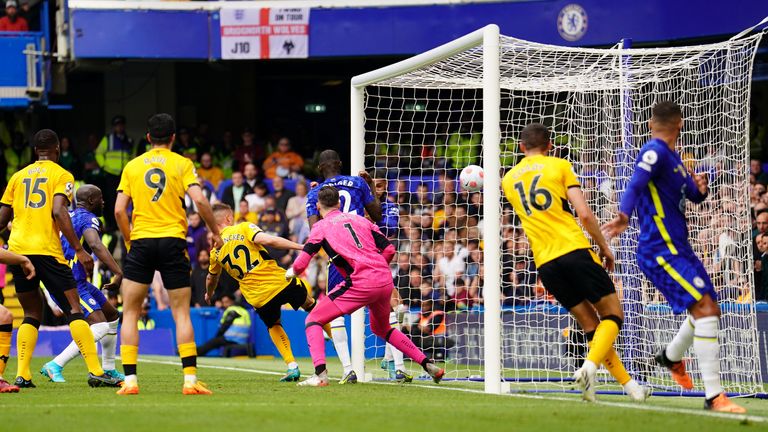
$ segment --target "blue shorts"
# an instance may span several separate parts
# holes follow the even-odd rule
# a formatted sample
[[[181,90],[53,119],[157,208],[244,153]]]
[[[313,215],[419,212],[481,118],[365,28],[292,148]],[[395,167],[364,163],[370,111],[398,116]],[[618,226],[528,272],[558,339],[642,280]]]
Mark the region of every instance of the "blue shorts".
[[[642,253],[638,250],[638,265],[645,275],[664,296],[675,313],[683,313],[702,298],[705,294],[709,294],[717,302],[717,296],[710,278],[701,262],[692,251],[680,251],[678,255],[674,255],[667,250],[660,253]]]
[[[81,307],[86,318],[95,311],[101,310],[103,304],[107,302],[106,298],[100,290],[90,283],[86,281],[77,281],[77,289]],[[62,310],[69,306],[62,307],[62,305],[52,297],[59,307]]]
[[[329,263],[328,267],[327,288],[326,293],[329,293],[340,284],[346,280],[340,273],[334,265]]]

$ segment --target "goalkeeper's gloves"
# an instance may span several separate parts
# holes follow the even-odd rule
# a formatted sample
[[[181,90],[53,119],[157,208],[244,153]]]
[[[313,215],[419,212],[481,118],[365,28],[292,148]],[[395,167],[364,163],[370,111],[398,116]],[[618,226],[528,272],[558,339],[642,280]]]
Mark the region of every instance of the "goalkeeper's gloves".
[[[287,271],[286,269],[285,278],[286,280],[290,280],[296,277],[296,276],[292,267],[290,267]]]

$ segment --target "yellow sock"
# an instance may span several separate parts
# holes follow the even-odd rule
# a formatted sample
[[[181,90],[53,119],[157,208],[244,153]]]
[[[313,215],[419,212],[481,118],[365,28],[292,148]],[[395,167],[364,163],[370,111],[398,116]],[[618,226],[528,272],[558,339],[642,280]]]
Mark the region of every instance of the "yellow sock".
[[[178,345],[179,356],[180,356],[183,368],[183,372],[185,376],[188,375],[192,376],[196,375],[196,361],[197,353],[196,346],[195,342],[190,342]]]
[[[87,322],[83,319],[74,319],[69,325],[71,334],[83,357],[90,373],[97,376],[103,375],[104,372],[100,365],[99,359],[93,334]]]
[[[332,339],[332,330],[331,325],[332,324],[328,323],[324,325],[323,328],[328,337]]]
[[[596,328],[591,347],[587,355],[587,360],[592,361],[595,365],[599,366],[607,356],[612,347],[619,332],[619,327],[617,323],[611,320],[602,320]]]
[[[132,345],[121,344],[120,351],[121,359],[126,377],[132,376],[136,377],[137,373],[138,346]],[[131,378],[131,384],[135,384],[135,378]],[[125,380],[128,381],[129,377]]]
[[[604,360],[603,364],[606,368],[616,380],[619,384],[623,385],[630,381],[631,379],[630,375],[627,372],[621,360],[614,349],[612,348]]]
[[[34,326],[24,322],[20,327],[17,334],[17,352],[18,358],[17,371],[17,375],[27,380],[31,380],[30,366],[32,357],[36,344],[38,336],[38,329]]]
[[[9,359],[10,350],[11,346],[11,339],[12,335],[11,330],[12,329],[11,324],[7,324],[8,329],[2,328],[6,325],[0,325],[0,377],[2,377],[5,371],[6,366]]]
[[[269,333],[274,345],[278,350],[285,363],[288,364],[295,362],[295,359],[292,352],[289,337],[281,326],[279,324],[269,328]]]

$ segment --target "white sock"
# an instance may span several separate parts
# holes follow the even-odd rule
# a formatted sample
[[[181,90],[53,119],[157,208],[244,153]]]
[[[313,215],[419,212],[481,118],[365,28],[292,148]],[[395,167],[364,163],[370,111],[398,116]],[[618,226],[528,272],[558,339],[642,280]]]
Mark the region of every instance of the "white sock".
[[[197,379],[196,375],[189,375],[185,374],[184,377],[185,384],[195,384],[197,383]]]
[[[385,350],[385,358],[388,360],[394,360],[395,364],[395,369],[398,370],[405,371],[404,361],[403,357],[403,353],[387,342]],[[392,311],[389,316],[389,322],[391,328],[397,328],[399,325],[396,312]]]
[[[115,358],[117,335],[118,323],[119,319],[108,323],[108,333],[101,339],[100,343],[102,347],[102,368],[105,370],[115,370]]]
[[[124,379],[125,386],[136,386],[137,384],[137,375],[135,374],[125,375],[125,381]]]
[[[61,367],[65,367],[70,361],[80,355],[79,349],[73,340],[60,354],[53,359],[54,363]],[[108,323],[97,323],[90,326],[95,341],[98,341],[104,337],[108,330]]]
[[[623,387],[625,391],[625,393],[629,394],[640,390],[641,388],[640,384],[635,381],[634,379],[630,379],[630,381],[629,381],[623,385]]]
[[[718,317],[711,316],[697,319],[693,344],[695,354],[696,354],[704,385],[706,398],[710,399],[723,392],[720,380],[719,345],[717,338],[718,334],[719,321]]]
[[[286,366],[290,369],[298,368],[299,367],[298,363],[294,361],[290,363]]]
[[[693,317],[689,315],[682,323],[678,332],[670,343],[666,346],[666,354],[668,359],[674,362],[677,362],[682,360],[684,354],[693,343],[694,341],[694,333],[696,322]]]
[[[403,352],[392,346],[388,343],[387,346],[391,346],[392,356],[394,360],[396,370],[398,370],[405,371],[404,358]]]
[[[392,348],[391,344],[387,343],[385,345],[385,351],[384,360],[388,362],[393,360]]]
[[[331,330],[333,342],[335,348],[340,361],[343,367],[345,375],[352,371],[352,367],[348,342],[348,337],[343,316],[334,319],[331,323]]]

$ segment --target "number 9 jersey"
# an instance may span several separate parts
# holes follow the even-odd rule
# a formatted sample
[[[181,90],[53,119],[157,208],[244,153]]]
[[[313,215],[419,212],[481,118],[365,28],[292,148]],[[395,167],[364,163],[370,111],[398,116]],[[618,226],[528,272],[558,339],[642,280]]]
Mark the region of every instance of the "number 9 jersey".
[[[525,233],[530,243],[536,266],[540,267],[546,263],[578,249],[591,249],[591,245],[576,221],[570,209],[567,197],[567,190],[572,187],[580,187],[572,166],[567,160],[543,155],[527,156],[506,174],[502,181],[502,189],[520,219]]]
[[[11,207],[13,211],[12,228],[9,241],[9,250],[18,254],[27,255],[40,255],[51,256],[62,264],[69,264],[64,257],[59,237],[59,229],[52,216],[54,195],[62,195],[71,203],[74,189],[74,178],[69,172],[52,161],[46,160],[40,160],[16,172],[11,178],[0,202],[3,205]]]
[[[133,204],[131,241],[146,238],[175,238],[186,239],[187,227],[186,212],[184,208],[184,197],[187,189],[192,185],[199,185],[194,166],[190,160],[166,148],[158,147],[150,150],[130,161],[126,166],[122,174],[118,190],[132,199]]]
[[[209,273],[216,275],[221,273],[222,268],[230,275],[238,281],[240,290],[247,302],[257,309],[265,305],[292,282],[285,279],[285,270],[279,267],[263,246],[253,242],[254,237],[263,231],[256,225],[245,222],[224,228],[221,233],[224,244],[219,250],[211,249]]]

